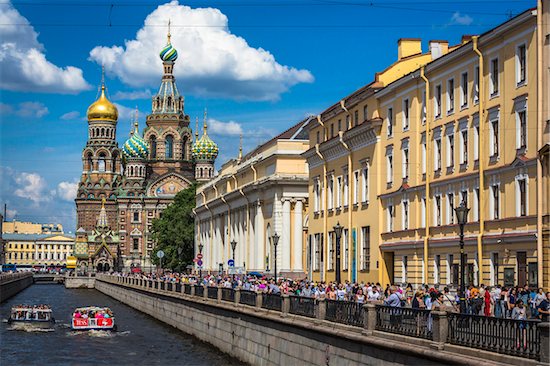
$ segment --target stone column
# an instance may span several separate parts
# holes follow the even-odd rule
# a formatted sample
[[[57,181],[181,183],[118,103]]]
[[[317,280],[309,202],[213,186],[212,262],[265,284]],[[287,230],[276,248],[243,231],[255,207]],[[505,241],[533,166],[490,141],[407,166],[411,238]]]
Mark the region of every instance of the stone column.
[[[325,320],[326,314],[326,307],[327,303],[325,299],[323,298],[321,298],[317,300],[317,312],[316,317],[319,321],[324,320]]]
[[[255,245],[257,249],[257,254],[255,259],[256,263],[255,269],[264,272],[266,268],[265,265],[265,242],[264,223],[264,219],[263,214],[262,205],[260,200],[258,200],[256,206],[256,241]]]
[[[447,340],[448,332],[448,320],[446,311],[432,310],[430,314],[431,314],[433,321],[432,325],[433,337],[434,344],[433,345],[436,349],[440,350],[444,350],[444,344]]]
[[[372,335],[376,327],[376,309],[375,305],[371,303],[366,303],[368,304],[363,305],[363,310],[364,322],[363,320],[364,325],[364,329],[362,333],[365,335]]]
[[[236,287],[234,291],[234,305],[237,306],[239,305],[240,301],[240,295],[241,289],[240,287]]]
[[[220,285],[218,285],[217,290],[217,302],[218,304],[222,302],[222,286]]]
[[[550,363],[550,322],[542,322],[537,325],[540,330],[540,345],[541,343],[540,352],[540,361],[542,364],[546,364]]]
[[[290,309],[290,298],[288,294],[283,294],[281,295],[282,299],[282,306],[281,317],[287,317]]]
[[[255,232],[256,220],[255,214],[255,210],[253,205],[247,205],[248,219],[247,225],[247,229],[246,233],[248,238],[247,246],[248,250],[246,259],[246,263],[247,269],[253,270],[257,270],[255,260],[257,251],[256,248]]]
[[[290,262],[290,252],[291,218],[291,201],[287,198],[283,198],[282,201],[283,205],[282,210],[282,224],[281,243],[279,243],[280,250],[278,250],[278,263],[281,263],[278,271],[283,272],[287,272],[291,269]]]
[[[292,270],[298,272],[303,272],[303,260],[302,256],[303,250],[303,244],[302,240],[303,236],[302,230],[303,224],[303,199],[297,199],[294,210],[294,223],[293,227],[294,229],[294,237],[292,249]]]
[[[203,299],[206,300],[208,299],[208,287],[206,285],[202,285],[203,287]]]
[[[256,308],[261,308],[262,306],[263,296],[263,292],[261,291],[256,291]]]

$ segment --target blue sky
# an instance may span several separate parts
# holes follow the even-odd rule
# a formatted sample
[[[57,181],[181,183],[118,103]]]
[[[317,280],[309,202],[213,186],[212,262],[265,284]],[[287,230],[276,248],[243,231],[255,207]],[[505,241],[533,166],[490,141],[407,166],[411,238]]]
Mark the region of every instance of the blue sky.
[[[430,39],[446,39],[452,44],[458,43],[463,34],[479,34],[536,5],[534,0],[471,1],[333,0],[244,0],[157,2],[152,0],[100,1],[72,1],[54,0],[16,1],[0,0],[0,203],[8,203],[8,217],[38,222],[61,222],[69,232],[75,230],[74,194],[81,171],[81,151],[87,140],[86,109],[96,98],[101,76],[101,64],[105,64],[108,95],[119,106],[118,141],[123,144],[129,132],[133,110],[137,107],[140,112],[140,129],[144,127],[145,115],[151,111],[150,95],[156,93],[163,69],[158,54],[166,42],[167,22],[171,19],[172,42],[179,54],[175,69],[179,90],[185,97],[185,111],[194,120],[207,106],[209,113],[210,135],[220,146],[219,165],[237,154],[240,133],[244,134],[244,152],[296,123],[309,114],[316,114],[373,79],[374,73],[383,69],[397,59],[397,40],[402,37],[422,38],[424,52]]]

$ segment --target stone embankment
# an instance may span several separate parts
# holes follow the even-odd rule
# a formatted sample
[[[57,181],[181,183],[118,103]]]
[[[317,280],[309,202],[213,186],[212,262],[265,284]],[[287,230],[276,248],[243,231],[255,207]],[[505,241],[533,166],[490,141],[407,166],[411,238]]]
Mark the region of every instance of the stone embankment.
[[[16,273],[4,273],[0,274],[0,303],[3,302],[21,291],[25,289],[33,283],[33,274],[29,272],[20,272]]]

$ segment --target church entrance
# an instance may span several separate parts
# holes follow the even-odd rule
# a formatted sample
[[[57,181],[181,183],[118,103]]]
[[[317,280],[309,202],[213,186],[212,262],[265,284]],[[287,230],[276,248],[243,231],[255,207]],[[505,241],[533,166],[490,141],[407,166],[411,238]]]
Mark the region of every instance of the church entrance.
[[[97,266],[97,272],[108,272],[110,270],[110,266],[109,263],[99,263]]]

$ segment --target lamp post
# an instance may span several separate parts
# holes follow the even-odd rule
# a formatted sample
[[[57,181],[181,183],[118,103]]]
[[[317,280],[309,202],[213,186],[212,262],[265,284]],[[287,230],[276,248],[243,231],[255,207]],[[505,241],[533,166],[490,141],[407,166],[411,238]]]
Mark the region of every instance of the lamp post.
[[[235,251],[237,244],[237,242],[233,239],[230,244],[231,244],[232,251],[233,257],[232,255],[233,263],[235,263]],[[235,264],[233,264],[233,278],[234,280],[235,270]]]
[[[342,233],[343,227],[337,222],[336,226],[333,227],[335,233],[336,239],[336,269],[335,267],[336,273],[336,280],[337,284],[340,284],[341,280],[340,265],[340,241]]]
[[[204,246],[203,245],[202,243],[199,243],[198,247],[199,253],[200,254],[202,255],[202,251]],[[202,282],[202,266],[203,265],[199,266],[199,277],[201,280]]]
[[[460,283],[459,293],[460,301],[460,312],[465,314],[466,310],[465,287],[465,282],[464,243],[464,226],[467,220],[467,217],[469,210],[466,206],[464,200],[459,207],[455,208],[455,212],[460,229],[460,264],[461,268]]]
[[[275,283],[277,283],[277,247],[280,236],[276,233],[274,233],[274,235],[272,237],[274,248],[274,273]]]

